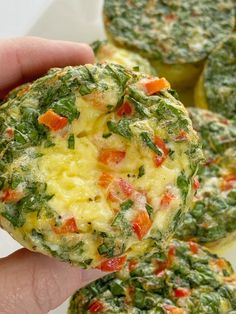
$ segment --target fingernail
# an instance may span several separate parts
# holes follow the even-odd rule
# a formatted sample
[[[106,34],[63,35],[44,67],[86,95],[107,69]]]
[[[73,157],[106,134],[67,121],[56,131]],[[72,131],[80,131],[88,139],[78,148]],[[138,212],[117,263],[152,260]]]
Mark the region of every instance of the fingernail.
[[[84,57],[87,59],[89,63],[91,63],[95,62],[95,58],[93,50],[88,44],[83,43],[79,43],[80,47],[83,51],[84,53]]]

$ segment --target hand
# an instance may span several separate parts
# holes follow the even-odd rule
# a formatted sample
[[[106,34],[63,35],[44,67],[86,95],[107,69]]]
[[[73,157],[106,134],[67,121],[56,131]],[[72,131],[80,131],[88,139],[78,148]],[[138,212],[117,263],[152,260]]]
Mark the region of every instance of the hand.
[[[46,313],[59,305],[72,294],[77,289],[102,276],[102,272],[95,270],[86,271],[55,260],[37,253],[33,253],[25,249],[22,249],[7,257],[0,259],[0,314],[21,314],[28,313],[41,314]],[[7,40],[0,40],[0,98],[5,96],[8,91],[21,83],[29,81],[45,73],[49,68],[88,63],[92,63],[94,59],[93,53],[89,46],[83,44],[26,37],[26,38]]]

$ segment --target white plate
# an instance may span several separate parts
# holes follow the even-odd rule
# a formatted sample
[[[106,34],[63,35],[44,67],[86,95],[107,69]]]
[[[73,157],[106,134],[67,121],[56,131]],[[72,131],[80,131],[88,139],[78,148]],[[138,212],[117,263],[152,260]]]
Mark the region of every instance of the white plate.
[[[1,17],[0,22],[0,37],[11,37],[27,35],[38,36],[54,39],[58,39],[78,41],[90,43],[95,40],[105,38],[101,15],[103,0],[20,0],[0,1],[0,12],[4,12]],[[4,231],[0,229],[0,257],[7,256],[21,246],[15,241]],[[236,270],[236,243],[226,248],[219,253],[230,261]],[[67,302],[66,302],[55,310],[50,312],[50,314],[66,314]]]

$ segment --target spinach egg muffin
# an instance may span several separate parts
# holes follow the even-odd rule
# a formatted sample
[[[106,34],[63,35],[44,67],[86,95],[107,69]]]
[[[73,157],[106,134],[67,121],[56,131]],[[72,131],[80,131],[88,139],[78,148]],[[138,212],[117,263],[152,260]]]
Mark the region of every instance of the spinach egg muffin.
[[[156,74],[154,69],[151,65],[149,61],[145,58],[136,53],[123,48],[117,47],[111,43],[106,40],[97,40],[91,44],[92,49],[93,48],[97,62],[102,63],[107,62],[112,63],[116,63],[124,66],[132,70],[141,72],[147,74],[154,75]]]
[[[119,272],[106,276],[102,279],[98,280],[75,293],[71,300],[68,312],[68,314],[103,313],[118,313],[123,314],[127,313],[172,314],[218,314],[235,313],[236,307],[236,278],[229,263],[224,259],[210,253],[204,248],[193,242],[184,242],[172,240],[170,244],[164,249],[159,248],[137,259],[136,258],[128,260],[123,270]]]
[[[140,241],[151,234],[165,236],[177,221],[180,214],[188,209],[193,193],[192,182],[202,155],[198,139],[187,113],[182,104],[168,92],[169,83],[163,78],[147,76],[127,70],[120,65],[110,64],[98,64],[57,69],[53,69],[45,76],[13,92],[0,108],[0,225],[28,249],[37,251],[83,267],[99,267],[103,270],[116,270],[121,268],[126,258],[126,253],[133,244]]]
[[[196,80],[202,68],[203,61],[218,43],[233,31],[235,21],[233,4],[231,0],[190,0],[186,1],[174,0],[170,1],[152,0],[125,1],[105,0],[103,13],[105,26],[108,36],[115,44],[138,52],[149,59],[156,68],[159,75],[167,78],[174,88],[180,88],[192,86]]]
[[[194,128],[198,131],[203,144],[203,149],[206,159],[204,164],[200,166],[198,173],[198,181],[197,178],[194,184],[197,191],[191,210],[187,213],[183,215],[183,219],[179,224],[176,231],[176,236],[181,239],[187,240],[191,239],[200,243],[206,244],[209,246],[218,246],[235,238],[236,226],[236,122],[225,118],[222,116],[206,110],[196,109],[189,109]]]
[[[208,109],[214,112],[220,113],[229,118],[234,118],[236,115],[236,78],[235,74],[236,68],[236,35],[234,34],[229,36],[217,46],[209,56],[195,89],[195,103],[197,107]]]

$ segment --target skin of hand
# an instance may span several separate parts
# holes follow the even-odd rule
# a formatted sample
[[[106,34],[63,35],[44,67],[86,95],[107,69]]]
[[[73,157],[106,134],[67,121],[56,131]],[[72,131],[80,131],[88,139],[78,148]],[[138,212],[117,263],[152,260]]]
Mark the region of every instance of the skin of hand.
[[[0,259],[0,314],[43,314],[55,308],[65,301],[75,290],[104,275],[100,270],[83,270],[40,254],[31,252],[25,249],[21,249],[7,257]],[[51,40],[33,37],[23,37],[23,38],[0,40],[0,98],[4,97],[8,91],[22,83],[30,81],[46,73],[49,68],[54,67],[63,67],[69,65],[85,64],[94,62],[94,56],[90,47],[85,44],[61,41]]]

